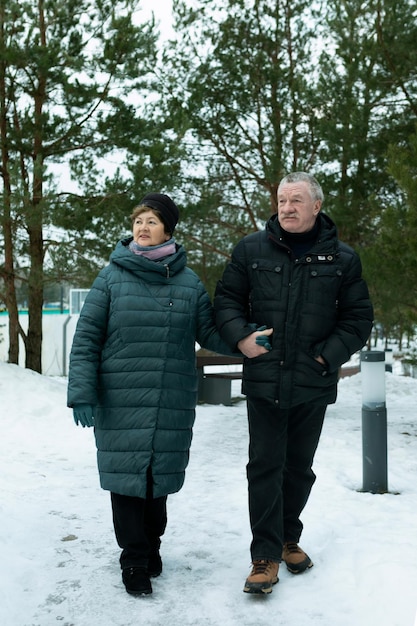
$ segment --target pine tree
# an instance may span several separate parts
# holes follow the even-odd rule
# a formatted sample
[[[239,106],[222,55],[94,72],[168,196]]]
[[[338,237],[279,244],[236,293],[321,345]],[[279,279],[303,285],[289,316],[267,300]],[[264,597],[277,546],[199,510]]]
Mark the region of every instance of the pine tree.
[[[48,271],[58,253],[58,239],[53,236],[53,225],[63,227],[69,214],[78,220],[78,226],[72,221],[72,229],[86,232],[89,219],[94,222],[94,212],[71,212],[71,206],[85,207],[86,203],[71,194],[64,196],[73,200],[64,203],[54,180],[53,166],[69,160],[80,182],[90,176],[93,181],[99,176],[97,160],[119,148],[128,132],[127,127],[136,117],[135,105],[128,102],[130,95],[148,93],[152,87],[151,73],[156,57],[154,23],[135,26],[134,19],[138,3],[134,0],[39,0],[35,3],[24,0],[0,0],[0,57],[1,175],[3,183],[1,222],[5,251],[4,262],[0,265],[1,295],[9,310],[10,332],[9,361],[18,363],[18,335],[23,338],[26,350],[26,367],[41,372],[42,320],[43,293]],[[19,284],[25,284],[28,306],[28,331],[24,333],[18,322],[16,290]],[[96,212],[99,205],[96,188]],[[79,224],[79,219],[84,219],[84,226]],[[93,195],[93,183],[89,191]]]

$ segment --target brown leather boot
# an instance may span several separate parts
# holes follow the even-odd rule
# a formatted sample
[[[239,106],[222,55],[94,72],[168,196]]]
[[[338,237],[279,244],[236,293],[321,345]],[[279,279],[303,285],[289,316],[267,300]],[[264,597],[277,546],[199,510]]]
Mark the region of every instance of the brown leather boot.
[[[272,592],[272,586],[278,582],[278,573],[279,563],[271,560],[255,560],[252,564],[252,570],[249,576],[245,581],[244,592],[257,594],[262,593],[267,594]]]
[[[285,542],[283,548],[282,559],[286,564],[287,568],[291,573],[295,574],[299,574],[305,571],[313,566],[313,563],[308,555],[300,548],[296,542]]]

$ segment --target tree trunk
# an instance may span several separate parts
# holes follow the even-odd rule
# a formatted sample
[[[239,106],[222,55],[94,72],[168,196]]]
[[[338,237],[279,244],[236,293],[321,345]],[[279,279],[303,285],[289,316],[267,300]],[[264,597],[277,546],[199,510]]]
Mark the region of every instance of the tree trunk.
[[[44,144],[43,108],[47,99],[46,91],[47,79],[47,73],[44,68],[40,66],[37,78],[37,88],[34,94],[34,151],[32,200],[28,222],[30,267],[28,290],[28,304],[29,314],[26,350],[26,367],[42,374],[42,318],[44,275],[43,263],[44,259],[43,224],[43,180],[44,174],[43,169],[44,165],[43,160]],[[47,48],[46,35],[46,26],[43,0],[39,0],[38,6],[39,14],[40,44],[43,49]]]
[[[1,169],[3,181],[3,197],[1,217],[1,223],[4,241],[4,268],[2,274],[4,285],[4,298],[9,317],[9,339],[8,362],[18,364],[19,356],[19,326],[13,255],[13,234],[11,211],[11,187],[9,166],[10,162],[10,156],[8,148],[6,92],[6,62],[2,59],[0,63],[0,139],[2,147],[1,154]],[[1,5],[0,22],[0,47],[4,49],[4,7]]]
[[[29,314],[26,347],[26,357],[25,366],[37,372],[42,373],[42,319],[43,297],[43,251],[42,230],[37,228],[34,233],[32,228],[30,235],[30,247],[31,265],[29,277],[28,302],[28,306]]]

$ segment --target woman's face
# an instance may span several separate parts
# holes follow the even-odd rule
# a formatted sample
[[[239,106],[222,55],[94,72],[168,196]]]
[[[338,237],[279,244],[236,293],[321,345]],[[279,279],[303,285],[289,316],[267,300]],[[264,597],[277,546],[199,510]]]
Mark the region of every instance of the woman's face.
[[[136,243],[142,246],[154,246],[162,244],[170,239],[170,235],[165,233],[165,228],[163,223],[155,213],[150,208],[150,210],[143,212],[136,217],[133,223],[133,238]]]

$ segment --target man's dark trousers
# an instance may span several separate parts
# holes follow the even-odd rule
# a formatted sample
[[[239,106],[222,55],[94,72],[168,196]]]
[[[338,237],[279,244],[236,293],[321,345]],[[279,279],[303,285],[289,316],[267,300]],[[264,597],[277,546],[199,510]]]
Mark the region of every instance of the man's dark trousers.
[[[251,554],[252,560],[263,559],[281,561],[283,543],[289,541],[299,542],[303,526],[299,516],[306,504],[316,477],[312,469],[313,460],[320,436],[327,405],[301,404],[289,409],[278,409],[275,402],[259,398],[247,398],[249,429],[249,461],[247,465],[247,473],[249,493],[249,513],[252,532]]]

